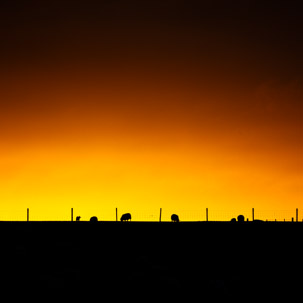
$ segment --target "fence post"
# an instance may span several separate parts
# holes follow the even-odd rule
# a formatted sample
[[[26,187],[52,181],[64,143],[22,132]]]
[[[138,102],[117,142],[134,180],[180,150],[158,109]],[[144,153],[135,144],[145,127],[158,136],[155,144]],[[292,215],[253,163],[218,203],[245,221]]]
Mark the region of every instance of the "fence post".
[[[159,222],[161,222],[162,210],[162,208],[160,208],[160,213]]]
[[[116,207],[116,223],[118,220],[118,209]]]
[[[71,221],[73,221],[73,208],[71,208]]]
[[[254,221],[254,208],[252,208],[252,221]]]
[[[208,208],[206,208],[206,220],[208,223]]]
[[[27,208],[27,221],[29,221],[29,208]]]
[[[296,222],[298,222],[298,208],[296,208]]]

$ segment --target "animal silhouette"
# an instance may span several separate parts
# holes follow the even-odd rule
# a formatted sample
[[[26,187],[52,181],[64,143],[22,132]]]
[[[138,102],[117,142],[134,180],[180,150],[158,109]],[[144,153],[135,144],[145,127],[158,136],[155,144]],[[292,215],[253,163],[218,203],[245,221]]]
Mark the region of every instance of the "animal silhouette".
[[[179,222],[179,218],[178,215],[174,214],[171,215],[171,220],[174,222]]]
[[[98,222],[98,218],[95,216],[94,216],[90,218],[90,222]]]
[[[238,218],[237,216],[238,222],[244,222],[245,219],[243,215],[239,215]]]
[[[80,221],[81,217],[79,216],[77,216],[76,219],[76,221]]]
[[[122,221],[126,221],[130,220],[131,222],[131,214],[130,213],[126,213],[122,215],[120,220]]]

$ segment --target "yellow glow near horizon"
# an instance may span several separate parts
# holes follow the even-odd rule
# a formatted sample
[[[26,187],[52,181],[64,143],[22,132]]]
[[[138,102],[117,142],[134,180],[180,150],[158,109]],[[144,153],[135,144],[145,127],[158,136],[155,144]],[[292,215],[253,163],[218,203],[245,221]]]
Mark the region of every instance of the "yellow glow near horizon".
[[[112,79],[104,75],[101,80],[92,74],[90,79],[80,79],[74,83],[70,74],[64,83],[64,74],[58,82],[55,74],[44,79],[22,77],[0,91],[7,105],[0,113],[0,220],[25,220],[26,208],[30,208],[30,219],[35,220],[70,220],[70,208],[74,208],[74,216],[80,215],[84,221],[95,215],[101,220],[115,220],[115,207],[119,208],[119,213],[128,212],[133,213],[133,220],[158,220],[159,208],[163,208],[163,220],[169,220],[171,212],[179,213],[181,220],[205,220],[205,207],[210,209],[209,220],[228,220],[241,212],[250,218],[252,206],[256,209],[256,217],[266,219],[261,212],[302,209],[303,189],[301,96],[299,85],[279,86],[264,85],[255,91],[245,90],[206,91],[194,82],[167,76],[162,79],[142,79],[136,74],[131,80],[121,73]],[[286,215],[289,219],[294,215]]]
[[[295,172],[290,176],[271,168],[272,163],[263,163],[248,156],[238,160],[232,153],[225,152],[223,157],[219,151],[206,152],[202,149],[150,150],[137,152],[129,149],[111,149],[100,146],[91,148],[58,149],[29,149],[2,158],[2,172],[0,189],[2,203],[6,205],[2,210],[0,220],[25,220],[26,214],[25,209],[30,207],[30,220],[70,220],[70,208],[74,207],[74,217],[80,215],[83,220],[88,220],[94,214],[101,220],[115,220],[115,208],[118,207],[119,217],[124,212],[131,212],[134,220],[142,221],[146,220],[157,221],[159,217],[159,207],[163,209],[162,220],[170,220],[170,214],[176,211],[183,220],[205,220],[205,208],[212,210],[210,220],[228,220],[231,215],[235,216],[241,212],[249,217],[252,206],[260,212],[270,209],[274,211],[281,209],[292,210],[301,206],[301,176]]]

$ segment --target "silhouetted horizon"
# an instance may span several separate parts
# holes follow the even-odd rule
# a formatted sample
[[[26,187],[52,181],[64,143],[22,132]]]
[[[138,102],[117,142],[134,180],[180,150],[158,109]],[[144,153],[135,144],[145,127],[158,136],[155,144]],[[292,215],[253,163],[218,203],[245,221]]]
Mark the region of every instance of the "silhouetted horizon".
[[[51,299],[65,298],[76,300],[82,299],[113,298],[122,300],[126,294],[134,300],[143,300],[148,293],[149,299],[165,298],[177,300],[181,296],[188,300],[196,300],[200,298],[207,300],[230,300],[236,297],[250,297],[256,300],[266,299],[296,298],[300,295],[302,279],[300,273],[302,269],[300,242],[303,231],[303,223],[266,222],[262,223],[246,222],[238,222],[147,222],[104,222],[100,221],[88,222],[0,222],[1,242],[0,259],[4,260],[0,280],[3,295],[10,294],[10,298],[26,294],[32,298],[40,298],[46,295]]]
[[[263,221],[276,222],[303,222],[302,211],[301,209],[297,208],[293,210],[285,210],[281,211],[273,210],[266,210],[266,211],[253,208],[250,211],[246,210],[245,213],[237,213],[235,210],[231,211],[226,210],[222,211],[209,208],[187,211],[189,210],[181,210],[180,212],[176,213],[170,210],[160,208],[157,213],[155,210],[149,211],[148,210],[142,211],[133,210],[132,212],[123,213],[119,221],[158,222],[166,222],[170,221],[179,222],[203,222],[214,221],[230,222],[239,221],[252,221],[259,222]],[[22,216],[20,210],[18,215],[19,219],[14,219],[14,212],[10,212],[9,219],[3,219],[3,212],[0,208],[0,221],[74,221],[76,217],[76,222],[83,221],[97,220],[104,221],[118,221],[119,209],[116,207],[111,216],[101,211],[95,212],[85,211],[72,208],[70,210],[70,218],[68,218],[67,214],[61,218],[49,216],[47,213],[43,214],[48,219],[42,219],[42,216],[37,217],[35,208],[26,208],[26,218],[25,215],[25,210]],[[82,215],[83,211],[86,215]],[[31,215],[33,211],[34,216]],[[115,213],[115,220],[113,219]]]

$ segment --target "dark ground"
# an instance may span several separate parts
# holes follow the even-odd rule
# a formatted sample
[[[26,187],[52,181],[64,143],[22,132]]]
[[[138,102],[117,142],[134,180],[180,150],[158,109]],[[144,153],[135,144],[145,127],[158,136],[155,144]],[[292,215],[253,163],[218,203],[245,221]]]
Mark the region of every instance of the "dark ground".
[[[288,300],[297,296],[302,297],[303,289],[302,241],[303,231],[303,223],[251,222],[238,223],[224,222],[182,222],[178,223],[162,222],[96,222],[0,222],[1,246],[0,254],[1,270],[0,290],[2,294],[8,292],[10,300],[16,297],[29,298],[37,297],[43,300],[91,298],[101,302],[103,298],[141,300],[139,301],[167,299],[173,301],[184,296],[188,302],[194,301],[205,302],[229,299],[235,300],[258,299],[265,297],[271,300],[284,298]]]

